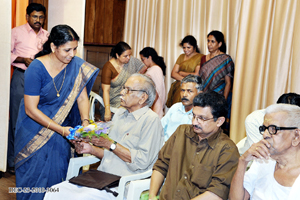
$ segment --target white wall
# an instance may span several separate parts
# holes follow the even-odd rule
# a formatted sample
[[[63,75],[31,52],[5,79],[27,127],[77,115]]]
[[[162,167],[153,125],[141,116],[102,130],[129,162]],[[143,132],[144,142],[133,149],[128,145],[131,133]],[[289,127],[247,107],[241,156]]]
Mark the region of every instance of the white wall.
[[[83,47],[84,34],[85,12],[85,0],[49,0],[48,7],[48,20],[47,18],[48,24],[48,31],[50,32],[52,28],[53,27],[59,24],[66,24],[72,27],[80,37],[80,41],[78,45],[78,49],[77,56],[84,58],[83,55],[84,52]]]
[[[11,21],[9,16],[11,16],[11,1],[5,0],[0,0],[0,18],[3,20],[0,20],[0,49],[0,67],[1,71],[0,76],[0,92],[1,90],[0,97],[1,95],[0,102],[0,159],[0,171],[6,171],[7,149],[8,124],[9,102],[9,97],[10,75],[10,52],[11,30]]]

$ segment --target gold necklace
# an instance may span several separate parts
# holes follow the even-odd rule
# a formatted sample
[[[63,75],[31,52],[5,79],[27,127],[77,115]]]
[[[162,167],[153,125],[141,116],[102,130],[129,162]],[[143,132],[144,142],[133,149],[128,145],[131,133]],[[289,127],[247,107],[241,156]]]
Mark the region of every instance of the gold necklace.
[[[66,72],[66,66],[65,68],[63,80],[61,86],[59,90],[57,90],[54,80],[54,78],[52,78],[55,89],[57,93],[57,97],[60,97],[59,91],[60,92],[64,83]]]

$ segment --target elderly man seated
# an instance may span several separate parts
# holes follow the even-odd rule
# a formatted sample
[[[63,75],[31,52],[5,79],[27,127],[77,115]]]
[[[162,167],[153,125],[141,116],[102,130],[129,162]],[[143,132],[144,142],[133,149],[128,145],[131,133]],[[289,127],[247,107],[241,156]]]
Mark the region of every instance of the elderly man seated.
[[[159,118],[157,114],[153,112],[150,108],[155,98],[156,93],[155,86],[152,80],[146,76],[139,74],[133,74],[126,82],[121,93],[121,106],[124,107],[119,109],[115,114],[112,121],[114,125],[110,131],[109,136],[114,142],[108,139],[101,137],[98,139],[94,138],[92,141],[93,145],[83,142],[76,144],[76,149],[78,153],[86,153],[94,155],[102,159],[101,163],[98,169],[105,172],[121,176],[144,172],[151,169],[157,158],[158,153],[163,144],[164,140],[163,129]],[[65,181],[52,187],[59,188],[59,192],[46,194],[45,199],[116,199],[113,195],[105,191],[91,188],[78,186]]]
[[[254,111],[250,114],[249,114],[245,120],[246,135],[247,135],[245,143],[243,147],[239,149],[239,153],[242,155],[246,150],[248,150],[253,143],[256,143],[263,139],[262,135],[260,134],[258,130],[259,126],[261,126],[264,120],[265,110],[266,109],[263,109]],[[276,103],[279,104],[279,103],[296,105],[300,107],[300,95],[295,93],[286,93],[281,95],[278,99]]]
[[[159,153],[158,159],[153,168],[153,173],[151,177],[149,196],[151,200],[155,199],[162,184],[165,178],[165,182],[162,188],[159,199],[161,200],[190,199],[207,199],[212,200],[227,199],[228,197],[230,182],[237,167],[239,155],[235,144],[228,136],[224,134],[221,128],[227,114],[227,104],[224,96],[213,91],[198,94],[193,101],[193,116],[192,125],[180,125],[174,133],[165,144]]]
[[[179,125],[184,124],[191,124],[192,122],[191,115],[192,117],[193,104],[193,100],[196,95],[201,92],[202,88],[201,79],[199,76],[193,75],[188,75],[181,80],[181,91],[180,93],[182,102],[179,102],[173,105],[172,106],[161,120],[162,125],[164,129],[165,141],[167,141],[169,137],[173,134]]]
[[[294,105],[282,104],[277,104],[267,107],[263,125],[259,126],[259,132],[263,135],[263,139],[257,143],[254,143],[239,159],[238,167],[231,184],[230,193],[230,199],[233,200],[249,199],[250,198],[254,200],[258,199],[271,200],[292,200],[299,199],[300,195],[300,177],[299,179],[300,170],[300,107]],[[249,170],[245,173],[248,162],[254,159],[254,161]]]

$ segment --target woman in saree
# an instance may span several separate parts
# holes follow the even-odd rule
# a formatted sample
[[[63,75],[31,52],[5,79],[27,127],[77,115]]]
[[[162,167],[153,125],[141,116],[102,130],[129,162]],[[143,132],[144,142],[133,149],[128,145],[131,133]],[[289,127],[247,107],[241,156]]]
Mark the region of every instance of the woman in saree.
[[[104,105],[105,109],[104,120],[106,121],[110,121],[113,113],[115,113],[117,108],[120,106],[120,94],[122,87],[126,82],[129,77],[133,74],[138,72],[143,73],[145,72],[146,68],[142,62],[138,59],[131,56],[131,47],[127,43],[123,42],[119,42],[116,46],[112,48],[110,55],[112,57],[109,61],[105,63],[102,70],[101,79],[102,95],[100,92],[100,96],[103,96]]]
[[[183,78],[190,74],[198,75],[200,64],[201,57],[203,56],[200,52],[197,46],[197,42],[195,38],[191,35],[189,35],[184,38],[180,44],[180,46],[182,46],[184,53],[179,56],[175,64],[171,73],[171,77],[177,81],[173,82],[171,86],[168,94],[168,98],[166,104],[169,109],[174,103],[181,102],[180,92],[181,90],[180,86],[181,82]],[[198,69],[198,71],[194,70]]]
[[[231,106],[231,93],[233,80],[234,70],[234,64],[231,57],[226,54],[226,44],[224,40],[224,36],[222,32],[216,30],[211,32],[207,36],[207,43],[209,54],[202,57],[201,62],[201,67],[199,71],[199,75],[202,79],[203,87],[203,91],[212,90],[219,93],[219,94],[223,94],[228,103],[229,107],[229,113],[223,127],[225,133],[229,134],[229,122]]]
[[[41,189],[49,187],[65,180],[69,161],[71,154],[70,144],[65,137],[70,133],[69,129],[79,124],[84,126],[88,125],[89,107],[89,102],[88,95],[99,71],[99,69],[91,65],[80,58],[75,56],[77,50],[79,38],[76,32],[70,27],[66,25],[58,25],[52,28],[48,41],[43,46],[43,50],[36,55],[36,59],[29,66],[25,73],[24,98],[21,102],[16,128],[15,143],[16,154],[15,155],[16,181],[16,187],[27,187],[30,189],[37,187]],[[45,191],[41,190],[40,192],[34,191],[26,193],[17,193],[17,199],[43,199]]]
[[[166,66],[164,62],[163,57],[159,56],[158,55],[154,48],[149,47],[145,47],[144,49],[140,51],[140,56],[142,61],[145,65],[147,68],[147,72],[146,70],[145,75],[149,76],[153,81],[155,83],[156,91],[156,98],[152,106],[152,110],[159,115],[160,119],[162,118],[164,114],[165,96],[165,88],[164,79],[166,68]]]

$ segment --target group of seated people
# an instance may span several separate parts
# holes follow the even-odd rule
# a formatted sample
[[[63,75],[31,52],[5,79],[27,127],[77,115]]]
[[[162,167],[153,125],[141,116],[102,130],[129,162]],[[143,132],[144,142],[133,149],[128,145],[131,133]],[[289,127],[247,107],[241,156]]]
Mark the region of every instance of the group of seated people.
[[[254,143],[240,157],[235,143],[225,134],[221,128],[227,114],[227,103],[224,96],[212,91],[203,92],[203,87],[199,76],[189,75],[181,80],[181,102],[174,104],[160,122],[158,117],[150,108],[155,99],[155,84],[149,77],[139,74],[133,74],[129,78],[120,94],[122,108],[117,110],[112,121],[123,126],[113,126],[110,136],[115,142],[100,137],[91,139],[92,145],[86,142],[73,142],[78,153],[89,153],[102,159],[99,170],[122,176],[125,175],[139,173],[153,168],[149,193],[149,199],[255,199],[296,199],[298,193],[296,187],[300,182],[298,178],[300,171],[298,158],[300,138],[299,132],[300,120],[300,95],[293,93],[288,93],[280,96],[278,104],[269,106],[265,111],[264,119],[256,128],[256,132],[262,135],[261,140]],[[65,181],[52,187],[59,188],[59,193],[47,193],[44,199],[60,199],[64,198],[81,199],[116,199],[111,192],[75,185]],[[246,172],[248,162],[255,160],[248,171]],[[117,187],[111,189],[117,192]]]
[[[89,102],[88,95],[97,76],[99,69],[76,56],[79,38],[76,32],[68,25],[58,25],[52,28],[48,39],[28,67],[24,76],[24,97],[21,101],[15,133],[15,156],[16,186],[26,188],[43,188],[53,187],[56,192],[39,193],[29,192],[18,193],[16,199],[116,199],[113,194],[106,191],[72,184],[65,180],[71,153],[71,142],[79,154],[91,154],[101,159],[101,163],[97,170],[121,176],[141,173],[153,169],[149,193],[150,200],[189,199],[297,199],[299,195],[298,191],[300,168],[300,134],[300,98],[298,94],[291,93],[285,94],[274,104],[259,112],[261,117],[256,119],[252,113],[246,121],[246,128],[248,122],[258,121],[252,126],[255,134],[262,134],[256,141],[251,142],[252,136],[247,132],[246,148],[240,154],[236,145],[225,133],[223,129],[230,112],[230,94],[232,83],[234,66],[231,57],[226,54],[226,46],[223,33],[214,30],[208,34],[207,39],[209,54],[205,56],[199,53],[194,36],[187,36],[181,42],[184,52],[177,60],[171,75],[176,80],[172,85],[168,95],[167,105],[169,109],[168,113],[163,112],[166,99],[165,94],[164,77],[166,67],[162,59],[153,48],[147,47],[140,51],[141,60],[131,57],[131,47],[122,41],[112,49],[111,58],[105,65],[102,72],[102,85],[104,105],[104,120],[114,122],[107,137],[95,137],[68,141],[66,137],[74,127],[80,124],[84,127],[89,125]],[[37,18],[32,12],[26,17]],[[247,165],[254,160],[247,173]],[[119,188],[112,188],[116,192]]]

